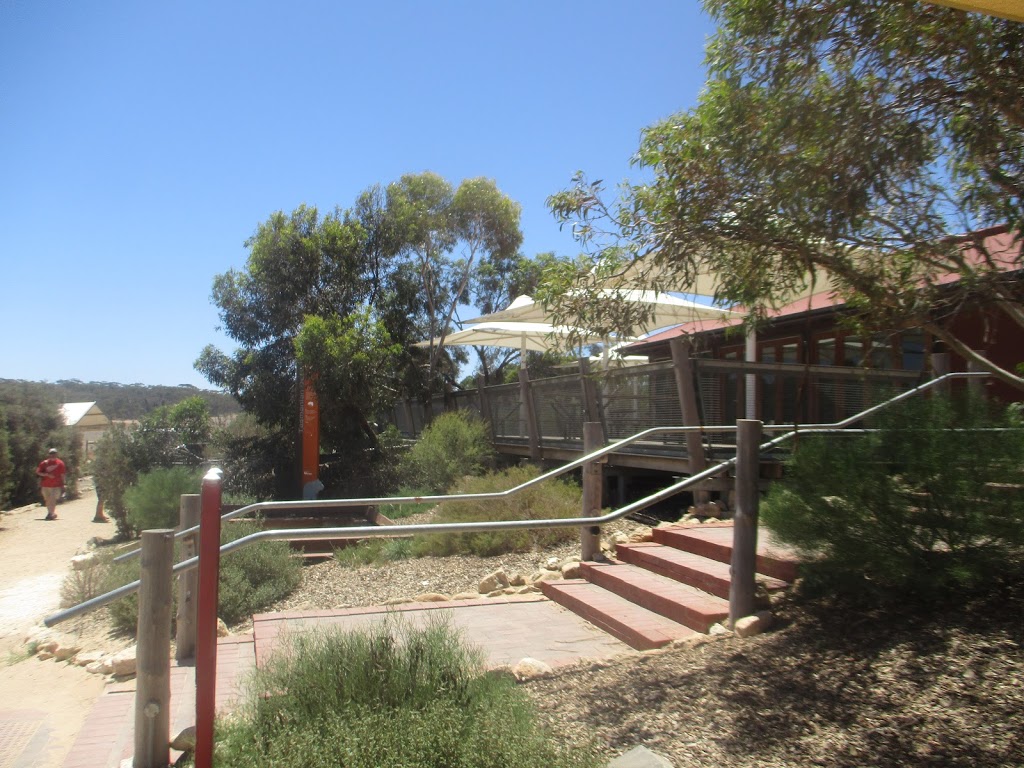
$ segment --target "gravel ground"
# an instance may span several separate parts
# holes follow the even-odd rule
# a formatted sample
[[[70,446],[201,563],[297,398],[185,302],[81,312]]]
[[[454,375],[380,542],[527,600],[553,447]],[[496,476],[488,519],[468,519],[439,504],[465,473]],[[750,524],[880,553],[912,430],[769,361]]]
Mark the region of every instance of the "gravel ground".
[[[550,677],[523,684],[555,738],[574,743],[594,742],[608,759],[641,744],[671,759],[675,766],[755,767],[868,766],[1024,766],[1024,588],[998,599],[939,611],[877,617],[782,602],[773,631],[752,639],[706,638],[677,648],[559,670]],[[448,594],[475,589],[481,577],[499,568],[528,574],[552,558],[560,561],[578,555],[577,543],[547,550],[492,558],[457,557],[417,559],[348,569],[331,562],[307,567],[302,588],[276,609],[373,605],[431,590]],[[606,536],[618,529],[628,532],[644,527],[626,520],[604,531]],[[428,522],[429,514],[401,522]]]

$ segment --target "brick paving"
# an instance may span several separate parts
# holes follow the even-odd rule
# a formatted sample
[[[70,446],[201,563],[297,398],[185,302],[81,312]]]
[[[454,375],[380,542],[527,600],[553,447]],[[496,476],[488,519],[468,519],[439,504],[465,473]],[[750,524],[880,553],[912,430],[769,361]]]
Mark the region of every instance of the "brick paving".
[[[443,611],[468,642],[481,648],[489,666],[513,664],[525,657],[537,658],[555,667],[574,663],[582,658],[606,658],[636,651],[566,609],[540,596],[514,596],[443,603],[411,603],[388,607],[359,608],[328,611],[297,611],[255,615],[253,633],[218,640],[216,700],[218,712],[229,711],[239,700],[246,673],[272,656],[284,637],[318,628],[335,627],[342,629],[363,627],[399,616],[415,627]],[[135,680],[111,684],[98,699],[63,764],[64,768],[117,768],[132,755],[134,734]],[[194,667],[174,664],[171,671],[171,738],[194,722]],[[171,752],[172,763],[179,754]]]

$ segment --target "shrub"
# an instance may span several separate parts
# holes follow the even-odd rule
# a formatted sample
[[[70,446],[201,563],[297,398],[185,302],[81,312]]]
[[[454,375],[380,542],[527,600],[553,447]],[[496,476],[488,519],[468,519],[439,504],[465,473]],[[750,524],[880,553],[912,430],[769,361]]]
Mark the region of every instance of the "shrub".
[[[140,475],[136,483],[124,492],[124,503],[127,510],[126,515],[127,522],[137,531],[178,527],[180,516],[180,498],[183,494],[198,493],[200,486],[200,473],[193,468],[173,467],[168,469],[156,469]]]
[[[401,460],[399,472],[403,484],[410,487],[424,488],[434,493],[443,493],[456,481],[466,475],[478,474],[488,466],[494,456],[485,424],[477,418],[460,411],[441,414],[424,431],[419,440]]]
[[[247,702],[239,716],[219,724],[218,765],[332,766],[341,765],[357,768],[397,765],[418,768],[462,766],[466,768],[548,766],[554,768],[595,765],[594,754],[584,749],[572,753],[553,744],[535,725],[528,699],[509,679],[486,675],[480,652],[466,646],[447,618],[433,617],[419,630],[391,615],[381,624],[344,633],[302,634],[251,678]]]
[[[301,562],[292,556],[287,542],[259,542],[221,556],[218,594],[218,615],[228,624],[238,623],[253,613],[266,608],[291,593],[301,583]],[[136,633],[138,614],[138,594],[132,594],[112,602],[109,607],[112,622],[118,631],[132,635]],[[110,563],[107,569],[102,591],[106,592],[138,579],[140,575],[139,557],[119,563]],[[222,532],[222,544],[232,541],[260,530],[260,524],[252,521],[240,521],[224,524]],[[172,591],[172,600],[176,600],[177,588]],[[181,560],[180,555],[176,553],[175,561]]]
[[[356,566],[407,559],[413,556],[411,539],[406,538],[397,538],[393,539],[368,539],[346,547],[335,550],[334,554],[337,562],[343,566]]]
[[[991,432],[981,429],[1012,426],[1006,414],[993,414],[983,402],[935,399],[914,402],[882,417],[879,432],[861,435],[821,436],[803,440],[788,465],[784,480],[773,486],[763,506],[762,520],[780,538],[813,558],[805,570],[808,590],[877,599],[887,594],[901,600],[911,596],[932,600],[994,580],[1024,554],[1024,498],[1004,484],[1019,481],[1024,461],[1024,431]]]
[[[440,504],[434,522],[441,523],[550,519],[579,517],[582,509],[582,492],[578,486],[568,481],[554,480],[531,487],[511,496],[483,501],[451,501]],[[509,531],[490,531],[477,533],[421,534],[414,537],[413,552],[418,556],[430,555],[443,556],[466,553],[489,556],[512,552],[524,552],[577,538],[579,534],[577,527],[542,529],[524,529]],[[525,466],[474,478],[466,478],[452,490],[457,493],[475,494],[508,490],[539,475],[539,469]]]
[[[220,572],[218,608],[220,618],[229,624],[233,624],[287,596],[297,588],[302,579],[301,562],[294,557],[287,541],[264,541],[249,545],[222,556]],[[259,523],[251,521],[241,521],[224,525],[221,542],[226,543],[261,530]]]

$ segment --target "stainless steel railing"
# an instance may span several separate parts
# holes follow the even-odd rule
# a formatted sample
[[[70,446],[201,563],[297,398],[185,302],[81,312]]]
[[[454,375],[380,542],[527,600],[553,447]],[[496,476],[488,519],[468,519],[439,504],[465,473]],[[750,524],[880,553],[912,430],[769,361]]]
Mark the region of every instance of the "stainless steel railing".
[[[600,526],[646,508],[730,469],[738,460],[734,456],[646,497],[599,517],[485,522],[267,530],[245,536],[221,546],[220,551],[225,554],[256,542],[277,540],[300,541],[347,538],[383,538],[420,533],[445,533]],[[618,441],[506,491],[478,494],[460,494],[433,496],[391,497],[256,503],[225,514],[223,520],[262,510],[301,510],[382,504],[479,500],[503,498],[597,460],[630,444],[656,434],[678,434],[695,431],[724,432],[737,431],[737,426],[655,427]],[[891,406],[955,379],[987,377],[985,372],[957,372],[943,375],[844,419],[830,424],[788,425],[762,425],[762,431],[785,433],[759,445],[759,455],[801,434],[844,432],[852,425]],[[137,591],[141,582],[135,581],[47,617],[44,621],[46,626],[51,626],[100,607]],[[178,574],[198,566],[199,557],[192,557],[173,566],[172,573]],[[199,531],[195,526],[174,534],[179,537]],[[139,549],[118,558],[137,556]]]

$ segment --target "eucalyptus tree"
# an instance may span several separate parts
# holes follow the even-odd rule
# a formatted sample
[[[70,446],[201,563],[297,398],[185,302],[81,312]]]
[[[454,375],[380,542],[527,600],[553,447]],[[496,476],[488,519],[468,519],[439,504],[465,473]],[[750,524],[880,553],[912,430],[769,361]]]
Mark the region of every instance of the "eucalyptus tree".
[[[587,286],[628,272],[633,282],[674,289],[694,284],[700,275],[714,274],[716,298],[748,306],[756,318],[823,270],[831,287],[862,312],[862,321],[878,328],[917,324],[1007,382],[1024,389],[1022,378],[980,357],[956,336],[949,322],[964,306],[997,305],[1024,328],[1019,287],[1005,275],[1020,266],[1019,248],[989,253],[980,237],[954,237],[1004,223],[1019,242],[1024,217],[1024,24],[907,0],[706,0],[705,7],[719,27],[706,52],[709,78],[696,107],[645,129],[635,162],[649,171],[652,181],[627,187],[619,201],[609,201],[601,185],[579,174],[571,187],[548,201],[558,217],[574,224],[595,268],[573,276],[563,271],[549,284],[551,300],[573,280]],[[960,279],[952,286],[942,278],[951,273]]]

